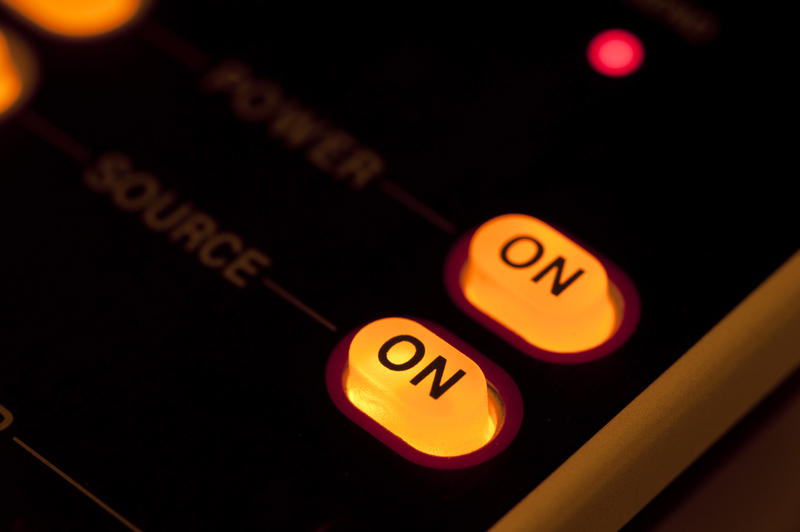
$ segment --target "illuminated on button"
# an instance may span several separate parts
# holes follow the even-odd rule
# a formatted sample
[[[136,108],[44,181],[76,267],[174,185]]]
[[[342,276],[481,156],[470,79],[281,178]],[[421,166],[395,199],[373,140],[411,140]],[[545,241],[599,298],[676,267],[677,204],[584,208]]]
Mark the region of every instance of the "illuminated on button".
[[[619,325],[618,309],[605,267],[598,259],[546,223],[527,215],[509,214],[490,219],[476,230],[469,243],[468,254],[459,279],[460,289],[469,304],[525,341],[537,348],[556,353],[575,353],[595,348],[610,339]]]
[[[506,448],[515,437],[521,424],[523,407],[519,390],[509,375],[493,362],[438,325],[417,319],[392,317],[374,321],[346,335],[334,347],[326,367],[326,386],[332,401],[343,414],[389,448],[408,460],[424,466],[440,469],[454,469],[473,466],[491,459]]]
[[[22,93],[23,87],[21,76],[14,62],[8,42],[6,38],[0,30],[0,114],[9,109],[19,98]]]
[[[90,37],[110,32],[130,21],[141,9],[144,0],[0,0],[3,3],[34,24],[47,31],[59,35],[71,37]]]
[[[0,118],[9,114],[12,109],[18,106],[29,94],[35,78],[35,61],[32,53],[21,39],[16,35],[0,27]]]
[[[345,388],[346,394],[351,403],[383,427],[418,451],[440,457],[452,457],[474,452],[488,443],[496,433],[498,422],[498,406],[491,400],[486,379],[482,370],[475,362],[420,323],[406,318],[386,318],[368,324],[356,333],[350,344]]]

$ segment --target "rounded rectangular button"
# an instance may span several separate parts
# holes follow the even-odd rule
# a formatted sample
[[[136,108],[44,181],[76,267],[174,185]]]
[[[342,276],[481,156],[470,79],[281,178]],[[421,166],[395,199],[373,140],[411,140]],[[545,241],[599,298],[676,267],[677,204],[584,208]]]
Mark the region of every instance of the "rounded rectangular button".
[[[13,59],[9,45],[7,40],[0,30],[0,113],[10,108],[18,99],[22,92],[22,81]]]
[[[0,27],[0,117],[19,104],[29,92],[33,83],[34,63],[33,55],[27,47],[19,38]]]
[[[462,242],[455,247],[450,257],[449,276],[458,278],[446,280],[452,297],[468,311],[501,328],[501,332],[519,339],[528,354],[552,361],[573,362],[584,361],[601,355],[600,348],[608,346],[611,339],[616,337],[617,343],[630,333],[632,318],[634,325],[638,315],[638,301],[630,283],[622,273],[614,269],[619,286],[611,282],[605,263],[552,227],[539,219],[524,214],[505,214],[487,221],[471,234],[466,245]],[[617,336],[627,315],[628,320],[621,336]],[[587,355],[571,356],[580,353]]]
[[[90,37],[110,32],[129,22],[141,9],[144,0],[0,0],[4,4],[37,26],[51,33],[71,37]]]
[[[505,444],[494,445],[488,454],[480,452],[491,442],[497,442],[499,433],[504,432],[501,443],[510,441],[508,435],[516,432],[521,414],[521,405],[516,388],[504,372],[491,364],[492,373],[500,384],[499,389],[489,383],[481,365],[460,348],[434,331],[437,327],[407,318],[389,317],[369,323],[352,334],[335,350],[329,363],[329,392],[341,410],[395,450],[415,461],[442,468],[440,460],[475,455],[465,462],[452,462],[448,467],[481,461],[497,453]],[[394,438],[380,438],[386,431]],[[484,367],[491,365],[481,357]],[[358,412],[357,416],[352,415],[353,408]],[[363,423],[365,415],[370,423]]]
[[[417,322],[403,318],[386,318],[371,323],[358,332],[350,345],[345,389],[348,397],[354,405],[416,449],[437,456],[456,456],[474,451],[486,444],[494,435],[497,423],[497,412],[490,405],[486,380],[480,367],[473,361]]]

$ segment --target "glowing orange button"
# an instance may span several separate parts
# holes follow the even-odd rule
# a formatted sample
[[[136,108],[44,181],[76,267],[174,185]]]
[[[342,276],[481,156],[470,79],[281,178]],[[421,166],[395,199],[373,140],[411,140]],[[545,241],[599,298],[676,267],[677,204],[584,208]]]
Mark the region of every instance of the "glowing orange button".
[[[350,343],[345,389],[347,397],[357,408],[418,451],[440,457],[454,457],[478,450],[491,440],[495,434],[498,422],[497,406],[490,399],[486,378],[482,370],[475,362],[420,323],[409,319],[392,317],[378,320],[367,325],[357,332]]]
[[[24,77],[16,61],[15,55],[12,50],[12,44],[3,33],[2,29],[0,29],[0,116],[18,102],[23,94],[25,87]]]
[[[116,29],[128,22],[138,13],[144,0],[0,0],[6,5],[33,23],[45,30],[55,34],[72,37],[88,37],[107,33]]]
[[[606,270],[599,260],[564,235],[540,220],[527,215],[509,214],[491,219],[479,227],[470,241],[467,261],[460,277],[460,287],[470,304],[535,347],[558,353],[573,353],[594,348],[609,339],[614,333],[618,324],[617,308],[613,299]]]

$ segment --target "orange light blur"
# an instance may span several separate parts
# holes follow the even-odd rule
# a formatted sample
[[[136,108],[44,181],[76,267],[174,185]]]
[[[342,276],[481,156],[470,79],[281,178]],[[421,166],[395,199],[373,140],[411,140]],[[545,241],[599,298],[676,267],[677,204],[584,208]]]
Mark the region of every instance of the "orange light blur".
[[[610,338],[618,325],[617,309],[609,289],[609,281],[604,267],[595,257],[542,221],[526,215],[508,214],[491,219],[479,227],[472,237],[467,261],[461,274],[460,285],[466,299],[475,307],[536,347],[554,352],[569,353],[583,351],[597,346]]]
[[[6,38],[0,30],[0,115],[12,107],[19,99],[23,91],[23,83],[22,78],[15,64],[10,47]]]
[[[349,350],[345,389],[348,399],[359,409],[417,450],[434,456],[449,457],[470,453],[484,446],[495,434],[498,422],[498,406],[491,400],[485,376],[477,364],[424,326],[410,319],[393,317],[378,320],[363,327],[353,338]],[[437,380],[435,371],[430,371],[424,377],[418,378],[439,356],[446,361],[437,383],[448,388],[434,399]],[[380,350],[397,337],[404,335],[418,340],[417,346],[407,340],[396,341],[384,352],[388,361],[381,362]],[[460,370],[464,374],[448,387],[447,383],[458,375]]]
[[[63,36],[76,37],[90,37],[113,31],[131,20],[141,8],[143,1],[139,0],[0,0],[3,3],[44,30]]]

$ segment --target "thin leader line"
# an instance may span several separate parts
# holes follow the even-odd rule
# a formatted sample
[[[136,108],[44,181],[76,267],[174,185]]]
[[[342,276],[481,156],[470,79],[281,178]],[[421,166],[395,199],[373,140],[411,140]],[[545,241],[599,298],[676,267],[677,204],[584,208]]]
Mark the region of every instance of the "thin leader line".
[[[58,128],[36,112],[30,109],[26,109],[19,115],[19,123],[28,130],[41,138],[69,157],[82,164],[87,164],[91,159],[91,151]]]
[[[60,476],[70,484],[77,489],[104,510],[133,532],[142,532],[142,530],[133,524],[120,514],[69,476],[17,437],[13,437],[12,440],[46,466]]]
[[[140,32],[142,37],[152,45],[169,55],[193,71],[200,72],[207,68],[211,61],[208,55],[192,44],[164,26],[152,20],[149,20],[142,25]]]
[[[262,279],[262,283],[269,289],[285,300],[328,329],[333,332],[337,332],[337,327],[327,319],[317,312],[272,280],[266,277]]]
[[[441,230],[452,235],[457,233],[457,226],[439,214],[430,207],[417,199],[398,185],[391,181],[383,178],[379,183],[381,191],[388,195],[409,209]]]

